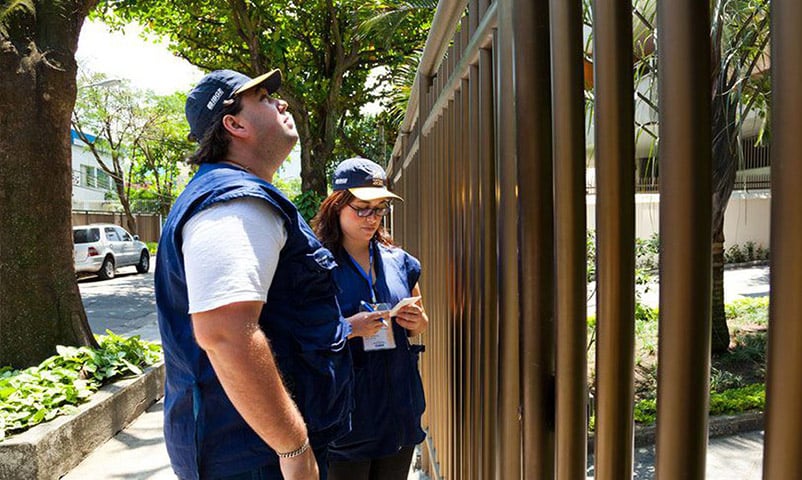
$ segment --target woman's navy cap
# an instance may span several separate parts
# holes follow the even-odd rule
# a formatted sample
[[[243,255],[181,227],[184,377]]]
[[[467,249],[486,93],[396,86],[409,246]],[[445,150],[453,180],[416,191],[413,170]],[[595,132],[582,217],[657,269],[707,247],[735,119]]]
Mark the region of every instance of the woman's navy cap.
[[[364,201],[369,201],[382,198],[392,198],[404,201],[401,197],[390,192],[386,186],[386,175],[384,169],[373,161],[362,158],[352,158],[343,161],[336,167],[332,179],[332,189],[335,191],[348,190],[357,198]]]
[[[281,85],[281,73],[277,68],[253,79],[236,71],[228,70],[217,70],[205,75],[189,94],[185,106],[185,114],[190,126],[190,140],[200,141],[211,126],[216,117],[223,109],[226,101],[246,91],[258,86],[264,86],[269,94],[273,94]]]

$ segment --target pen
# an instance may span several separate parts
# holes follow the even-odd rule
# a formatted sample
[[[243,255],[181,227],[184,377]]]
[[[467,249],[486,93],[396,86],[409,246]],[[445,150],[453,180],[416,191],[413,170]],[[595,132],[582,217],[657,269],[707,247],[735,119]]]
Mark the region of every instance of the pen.
[[[375,312],[375,309],[368,303],[363,300],[359,302],[361,303],[360,304],[363,308],[369,312]],[[379,318],[379,319],[382,323],[384,326],[389,328],[388,324],[384,318]]]

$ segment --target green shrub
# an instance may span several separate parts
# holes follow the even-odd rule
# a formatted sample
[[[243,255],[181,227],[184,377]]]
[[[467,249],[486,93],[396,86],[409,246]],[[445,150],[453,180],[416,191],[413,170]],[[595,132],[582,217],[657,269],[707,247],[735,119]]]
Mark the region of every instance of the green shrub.
[[[124,338],[107,331],[107,336],[98,336],[99,348],[57,346],[58,354],[43,361],[40,365],[22,370],[14,370],[9,367],[0,368],[0,441],[8,435],[22,432],[39,423],[50,420],[59,415],[76,413],[78,405],[85,402],[99,387],[113,379],[130,375],[140,375],[143,367],[157,363],[161,357],[161,347],[157,344],[141,341],[138,336]]]
[[[744,325],[757,325],[766,326],[768,323],[769,301],[769,296],[763,297],[747,297],[737,299],[725,305],[725,312],[728,322],[732,322]]]
[[[595,281],[596,277],[596,245],[595,230],[586,230],[586,263],[587,271],[586,269],[587,282]]]
[[[724,253],[725,263],[734,264],[754,261],[767,260],[769,257],[769,250],[762,245],[758,244],[753,241],[746,241],[743,245],[735,244],[729,247]]]
[[[658,309],[650,307],[642,303],[636,299],[635,308],[635,334],[637,341],[641,349],[651,355],[656,354],[658,345],[658,334],[659,324],[658,320],[659,316]]]
[[[744,382],[741,376],[726,370],[721,370],[713,367],[711,370],[710,387],[712,392],[722,392],[729,389],[739,388],[744,386]]]
[[[635,238],[635,245],[636,264],[635,271],[635,282],[639,285],[645,285],[652,281],[654,276],[654,272],[657,271],[659,264],[659,235],[655,233],[647,239]],[[586,230],[586,262],[587,282],[596,281],[597,263],[596,235],[595,230]]]
[[[316,215],[320,205],[324,198],[320,196],[315,192],[310,190],[307,190],[292,198],[292,201],[296,206],[298,210],[306,221],[309,222]]]
[[[634,419],[638,424],[647,425],[653,424],[656,420],[657,411],[656,400],[654,399],[646,399],[637,402],[634,407]]]
[[[154,256],[157,252],[158,242],[146,242],[146,245],[150,254]]]

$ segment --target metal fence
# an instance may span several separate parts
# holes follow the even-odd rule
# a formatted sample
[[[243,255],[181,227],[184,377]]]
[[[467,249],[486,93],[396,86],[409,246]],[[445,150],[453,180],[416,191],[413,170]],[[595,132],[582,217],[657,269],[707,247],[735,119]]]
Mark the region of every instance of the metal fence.
[[[406,201],[397,207],[392,219],[395,238],[423,261],[421,285],[431,322],[422,369],[428,400],[424,421],[428,434],[425,464],[432,477],[452,479],[585,479],[587,438],[585,232],[585,162],[581,0],[440,1],[388,172]],[[662,239],[656,476],[661,479],[704,479],[710,348],[711,252],[710,14],[708,1],[657,1],[660,39],[660,218]],[[594,57],[598,266],[595,478],[603,479],[631,478],[633,462],[634,236],[634,155],[631,3],[627,0],[595,0]],[[795,42],[802,27],[802,4],[796,0],[773,0],[772,33],[773,97],[770,333],[764,479],[802,478],[802,463],[794,453],[802,451],[802,374],[802,323],[797,320],[802,304],[802,249],[797,248],[802,229],[802,198],[792,185],[802,176],[802,88],[802,55]]]
[[[93,223],[107,223],[119,225],[128,230],[125,214],[120,212],[90,211],[86,210],[84,211],[72,211],[72,225],[85,225]],[[158,242],[160,237],[161,232],[162,220],[160,215],[150,214],[142,214],[136,213],[134,217],[137,223],[137,232],[129,232],[138,235],[143,242]]]

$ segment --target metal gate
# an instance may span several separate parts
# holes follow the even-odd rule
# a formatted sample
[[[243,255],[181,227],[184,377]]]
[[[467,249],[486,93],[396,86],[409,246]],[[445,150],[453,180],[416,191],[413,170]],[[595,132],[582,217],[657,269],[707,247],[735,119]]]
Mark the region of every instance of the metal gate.
[[[587,428],[585,225],[585,164],[582,21],[581,0],[440,0],[388,172],[407,202],[396,207],[392,220],[397,240],[420,258],[425,269],[421,283],[431,320],[422,367],[428,402],[424,423],[429,433],[426,462],[433,477],[452,479],[585,479]],[[658,1],[660,114],[661,269],[658,410],[656,474],[659,479],[704,479],[710,358],[711,226],[710,23],[709,2],[689,0]],[[631,478],[633,459],[634,242],[634,172],[632,40],[632,6],[629,0],[595,0],[594,8],[595,157],[596,161],[598,268],[595,476],[600,479]],[[802,308],[802,196],[792,186],[802,174],[802,53],[797,44],[802,25],[802,4],[797,0],[772,0],[773,129],[772,144],[771,294],[764,479],[802,478],[802,408],[802,322],[797,321]]]

